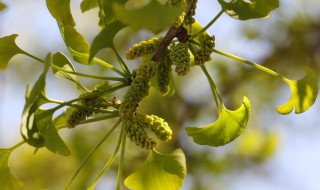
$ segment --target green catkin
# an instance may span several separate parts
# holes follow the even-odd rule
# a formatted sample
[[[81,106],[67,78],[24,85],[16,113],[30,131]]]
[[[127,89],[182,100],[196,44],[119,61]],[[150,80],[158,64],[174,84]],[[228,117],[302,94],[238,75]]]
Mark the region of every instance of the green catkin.
[[[215,48],[215,40],[214,36],[209,36],[208,34],[204,33],[202,33],[199,37],[199,41],[201,45],[200,45],[198,50],[196,52],[194,56],[194,61],[196,65],[201,65],[205,63],[206,62],[211,60],[211,54],[213,51],[214,46]]]
[[[137,120],[136,116],[132,116],[132,117],[125,118],[123,121],[123,126],[127,136],[133,142],[138,146],[147,150],[151,150],[152,149],[156,146],[156,142],[151,138],[149,138],[143,127],[142,127],[137,124]]]
[[[184,0],[169,0],[168,2],[167,0],[167,5],[169,8],[182,6],[186,4],[186,1]]]
[[[161,94],[164,96],[168,94],[170,90],[170,86],[171,80],[172,70],[171,65],[172,67],[172,62],[168,55],[166,55],[158,62],[157,66],[157,70],[156,71],[158,88]]]
[[[139,114],[135,117],[137,117],[137,124],[142,127],[151,129],[157,137],[161,140],[166,142],[172,139],[172,131],[167,122],[166,122],[161,118],[155,115],[145,115]]]
[[[145,55],[151,54],[155,52],[157,47],[158,47],[160,43],[163,39],[163,37],[158,38],[156,37],[150,39],[143,41],[142,41],[138,44],[133,45],[133,47],[132,47],[127,51],[125,55],[128,60],[133,60],[139,57],[141,57]]]
[[[195,21],[194,17],[196,8],[196,5],[198,0],[193,0],[190,6],[190,10],[188,12],[185,16],[184,20],[184,24],[189,25],[193,24]]]
[[[65,125],[66,128],[73,128],[77,125],[81,123],[81,121],[87,120],[85,119],[93,114],[93,112],[88,110],[82,109],[73,109],[67,116],[67,117]]]
[[[143,62],[140,66],[135,72],[135,77],[128,90],[126,94],[123,98],[123,101],[120,106],[119,111],[121,117],[131,117],[135,113],[138,106],[141,101],[144,97],[148,95],[149,90],[150,86],[149,84],[150,80],[155,74],[156,67],[156,63],[150,60],[148,60]]]
[[[190,70],[190,56],[187,43],[178,43],[177,45],[175,44],[171,45],[170,58],[172,60],[176,67],[175,66],[175,71],[178,75],[183,76],[187,74]]]

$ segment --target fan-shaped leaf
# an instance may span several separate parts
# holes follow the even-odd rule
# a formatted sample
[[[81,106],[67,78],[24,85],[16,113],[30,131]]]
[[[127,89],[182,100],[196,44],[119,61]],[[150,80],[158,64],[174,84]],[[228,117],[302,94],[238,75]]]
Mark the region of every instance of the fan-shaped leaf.
[[[25,52],[18,47],[15,42],[16,37],[19,36],[16,34],[12,34],[14,35],[7,36],[0,38],[0,70],[5,70],[8,64],[8,63],[12,57],[18,54],[25,54]]]
[[[172,8],[169,8],[160,3],[158,0],[151,0],[149,4],[141,8],[133,10],[128,10],[122,5],[114,4],[113,8],[114,12],[121,21],[127,24],[131,27],[136,30],[142,29],[146,29],[151,31],[155,33],[158,33],[165,28],[172,25],[175,21],[178,16],[185,10],[184,6]]]
[[[66,25],[75,26],[75,23],[72,16],[70,6],[70,0],[46,0],[46,4],[49,11],[54,18],[62,25]]]
[[[97,7],[98,5],[98,1],[96,0],[84,0],[82,1],[80,7],[81,5],[81,11],[84,12]]]
[[[108,47],[113,49],[114,47],[114,41],[113,43],[114,38],[119,31],[125,27],[125,25],[118,21],[112,23],[103,29],[102,30],[95,38],[92,43],[90,51],[89,62],[91,62],[91,61],[98,51],[99,51],[104,48],[106,48]]]
[[[242,132],[246,126],[248,122],[251,109],[249,100],[245,96],[243,102],[240,108],[234,111],[227,110],[223,105],[222,110],[219,116],[218,120],[213,123],[206,126],[200,127],[187,127],[186,130],[188,135],[192,138],[195,143],[202,145],[207,145],[216,147],[217,146],[221,146],[231,142],[239,136]]]
[[[317,74],[309,68],[307,68],[306,71],[306,76],[303,78],[299,80],[291,81],[288,83],[290,86],[291,92],[291,96],[289,100],[284,104],[276,108],[278,113],[283,114],[289,114],[295,107],[295,113],[297,114],[302,113],[309,109],[314,103],[317,97],[318,93],[318,87],[317,83],[318,79]]]
[[[236,19],[243,20],[245,20],[257,18],[267,17],[271,11],[279,7],[279,0],[256,0],[248,2],[247,0],[237,0],[234,2],[230,2],[228,3],[224,1],[226,0],[218,0],[222,7],[225,12],[232,17]]]
[[[155,151],[151,151],[145,162],[143,164],[141,168],[136,172],[127,177],[124,182],[127,187],[134,190],[176,190],[180,189],[183,183],[184,179],[186,175],[186,167],[185,158],[184,154],[181,149],[177,149],[177,150],[170,154],[162,154]]]
[[[71,62],[65,55],[60,52],[57,53],[53,55],[53,59],[52,64],[65,70],[74,72],[75,70]],[[78,79],[75,75],[59,70],[52,68],[54,75],[58,77],[67,79],[73,82],[79,83]]]
[[[8,162],[12,149],[0,149],[0,184],[1,190],[18,190],[22,189],[22,183],[15,178],[12,174],[8,165]]]

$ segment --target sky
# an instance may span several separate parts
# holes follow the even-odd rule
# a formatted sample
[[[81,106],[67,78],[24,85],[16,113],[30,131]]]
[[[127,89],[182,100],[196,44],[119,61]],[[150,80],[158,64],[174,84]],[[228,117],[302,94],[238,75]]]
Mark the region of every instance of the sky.
[[[250,190],[320,190],[319,178],[320,174],[320,131],[319,126],[320,101],[319,97],[314,106],[305,113],[298,115],[292,114],[285,116],[280,116],[275,112],[273,107],[266,109],[263,118],[266,125],[270,125],[279,133],[280,143],[277,151],[274,156],[263,165],[253,169],[245,171],[240,175],[234,176],[227,176],[231,179],[226,179],[229,190],[239,190],[243,189]],[[30,48],[33,44],[29,43],[40,39],[44,43],[40,43],[43,52],[48,51],[54,52],[65,48],[54,20],[45,7],[45,1],[24,0],[25,1],[11,0],[2,0],[9,5],[9,9],[4,13],[0,13],[0,37],[16,33],[20,34],[16,41],[22,49],[32,50],[35,55],[44,55],[40,52],[35,52],[38,47]],[[9,64],[9,68],[5,71],[0,72],[0,142],[1,148],[11,146],[17,142],[20,138],[20,119],[24,103],[24,99],[25,87],[14,78],[12,70]],[[216,41],[216,47],[226,51],[254,61],[258,61],[268,54],[269,49],[268,44],[260,42],[254,42],[247,43],[245,39],[239,39],[241,33],[236,30],[240,27],[241,22],[230,18],[224,14],[215,24],[214,28],[208,30],[219,37]],[[206,24],[220,9],[217,3],[215,7],[206,6],[207,0],[202,0],[198,5],[200,12],[197,16],[201,24]],[[93,23],[79,23],[77,28],[87,34],[95,35],[97,32],[97,28],[91,24]],[[295,1],[285,0],[281,1],[282,9],[295,10],[299,5]],[[79,20],[85,17],[95,17],[95,12],[89,12],[82,15],[79,9],[75,9],[74,16]],[[316,6],[312,6],[312,1],[305,1],[305,7],[314,11]],[[73,97],[67,89],[64,98]],[[55,97],[55,92],[49,89],[48,93]],[[53,84],[52,89],[57,85],[62,85],[58,82]],[[263,177],[255,174],[260,172],[264,173]],[[79,1],[72,1],[72,4],[78,5]],[[188,190],[188,186],[184,185],[183,190]],[[279,100],[279,105],[285,100]],[[17,56],[16,60],[22,59]],[[19,15],[15,14],[19,11]]]

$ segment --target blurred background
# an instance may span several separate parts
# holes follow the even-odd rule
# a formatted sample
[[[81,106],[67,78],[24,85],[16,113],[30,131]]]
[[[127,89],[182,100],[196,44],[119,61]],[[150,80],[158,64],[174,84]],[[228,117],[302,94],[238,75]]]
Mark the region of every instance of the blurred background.
[[[305,113],[298,115],[293,113],[285,116],[276,113],[275,107],[287,101],[290,96],[290,90],[286,83],[238,62],[213,54],[212,61],[207,66],[220,91],[228,109],[234,109],[240,106],[244,95],[249,98],[252,106],[252,113],[248,126],[242,135],[233,142],[225,146],[216,148],[199,146],[193,143],[186,134],[184,127],[206,125],[216,120],[217,116],[213,99],[207,81],[199,68],[193,68],[188,76],[182,77],[175,76],[176,94],[171,97],[162,97],[157,91],[152,90],[139,109],[140,113],[155,114],[167,120],[174,132],[174,138],[168,143],[160,143],[156,148],[163,152],[170,152],[180,146],[186,154],[188,174],[183,186],[182,190],[302,190],[319,190],[320,168],[320,128],[319,121],[320,111],[319,100]],[[272,69],[291,79],[298,79],[304,76],[304,68],[309,66],[319,74],[320,60],[320,0],[281,0],[279,9],[273,11],[268,19],[251,20],[246,22],[235,20],[224,14],[207,32],[216,36],[216,49],[242,57]],[[72,130],[64,129],[60,131],[72,152],[70,157],[57,156],[44,149],[33,155],[34,149],[24,145],[15,151],[10,159],[11,170],[25,185],[25,189],[63,189],[88,152],[97,144],[115,121],[107,121],[78,127]],[[45,1],[39,0],[1,0],[9,7],[0,13],[0,36],[19,34],[16,43],[24,50],[43,59],[48,52],[60,51],[69,54],[60,36],[58,27],[46,8]],[[27,83],[33,84],[42,69],[42,64],[24,56],[18,55],[11,60],[7,69],[0,72],[0,148],[11,147],[22,139],[20,135],[20,119],[24,103],[25,87]],[[85,189],[107,161],[114,148],[117,134],[106,141],[80,173],[71,189]],[[72,10],[77,26],[77,30],[83,34],[90,43],[99,31],[97,9],[81,13],[79,0],[72,0]],[[79,95],[70,82],[55,78],[50,74],[47,79],[47,91],[48,97],[61,100],[73,99]],[[130,46],[154,35],[145,31],[134,32],[130,29],[124,29],[117,37],[117,45],[122,55]],[[124,175],[132,174],[146,157],[146,152],[128,143]],[[206,25],[221,9],[217,1],[199,1],[196,18],[202,25]],[[99,183],[96,189],[114,189],[117,165],[115,163]],[[90,67],[76,64],[77,71],[99,75],[108,75],[108,71],[97,65]],[[118,66],[110,50],[103,50],[97,56]],[[81,80],[89,89],[100,81],[82,79]],[[127,61],[132,70],[138,66],[139,61]],[[126,89],[115,94],[121,99]]]

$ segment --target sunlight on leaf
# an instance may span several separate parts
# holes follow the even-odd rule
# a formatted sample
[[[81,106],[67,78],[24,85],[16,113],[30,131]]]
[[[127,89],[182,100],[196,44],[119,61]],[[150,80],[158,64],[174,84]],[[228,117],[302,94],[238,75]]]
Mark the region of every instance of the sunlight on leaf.
[[[59,135],[57,131],[53,122],[53,118],[54,110],[44,110],[39,108],[35,114],[34,118],[35,122],[34,123],[39,130],[40,134],[43,136],[44,140],[44,146],[49,150],[57,154],[60,154],[66,156],[70,155],[70,152],[68,148]]]
[[[133,10],[127,10],[123,5],[114,4],[113,8],[115,13],[120,20],[136,30],[142,29],[146,29],[155,33],[159,33],[165,28],[171,26],[175,21],[178,16],[185,10],[185,6],[173,8],[169,8],[162,4],[157,0],[151,0],[149,4],[141,8]]]
[[[80,8],[81,6],[81,11],[84,12],[88,11],[89,10],[97,7],[98,5],[98,1],[96,0],[83,0],[81,3]]]
[[[228,3],[224,1],[226,0],[218,0],[222,7],[225,12],[230,16],[236,19],[243,20],[253,19],[257,18],[268,17],[270,12],[279,7],[279,0],[261,0],[251,1],[249,2],[245,0],[236,0],[234,3],[230,2]]]
[[[289,100],[284,104],[276,108],[278,113],[283,114],[289,114],[295,107],[295,113],[298,114],[302,113],[306,111],[313,105],[316,100],[318,93],[318,87],[317,83],[318,79],[317,75],[314,71],[307,67],[306,72],[306,76],[303,78],[299,80],[291,81],[288,83],[290,86],[291,92],[291,96]]]
[[[75,26],[75,23],[72,16],[70,6],[70,0],[46,0],[46,4],[49,11],[54,18],[62,25],[66,25]]]
[[[24,54],[25,52],[18,47],[15,42],[15,40],[18,35],[17,34],[13,34],[11,35],[0,38],[0,70],[5,70],[8,64],[8,63],[12,57],[18,54]]]
[[[88,57],[90,49],[90,45],[89,44],[86,40],[74,27],[70,26],[60,26],[61,30],[61,33],[64,40],[73,59],[78,62],[84,64],[91,64],[89,63],[88,62]]]
[[[53,55],[53,59],[52,64],[65,70],[74,72],[75,70],[71,62],[65,55],[60,52],[57,53]],[[53,68],[53,74],[58,77],[67,79],[73,82],[79,83],[78,78],[74,75],[63,71],[59,71],[59,70]]]
[[[22,189],[22,183],[15,178],[12,174],[8,165],[9,158],[12,151],[12,149],[0,149],[0,186],[1,190],[18,190]]]
[[[5,4],[1,2],[0,3],[0,11],[1,11],[7,8],[6,4]]]
[[[248,122],[251,109],[249,100],[245,96],[243,102],[240,108],[234,111],[227,110],[224,106],[219,116],[218,120],[213,123],[206,126],[200,127],[187,127],[186,130],[187,134],[192,138],[195,143],[202,145],[207,145],[216,147],[224,145],[231,142],[235,139],[242,133],[246,126]]]
[[[94,39],[91,46],[90,53],[89,62],[91,62],[91,61],[98,51],[102,50],[101,49],[109,47],[110,48],[114,49],[114,41],[113,43],[114,38],[119,31],[125,27],[125,25],[120,22],[117,21],[112,23],[102,30]]]
[[[176,149],[173,153],[169,154],[163,154],[156,151],[155,150],[151,151],[145,162],[143,164],[141,168],[136,172],[127,177],[124,182],[127,187],[134,190],[176,190],[180,189],[183,183],[184,179],[186,175],[186,166],[184,152],[180,149]]]

